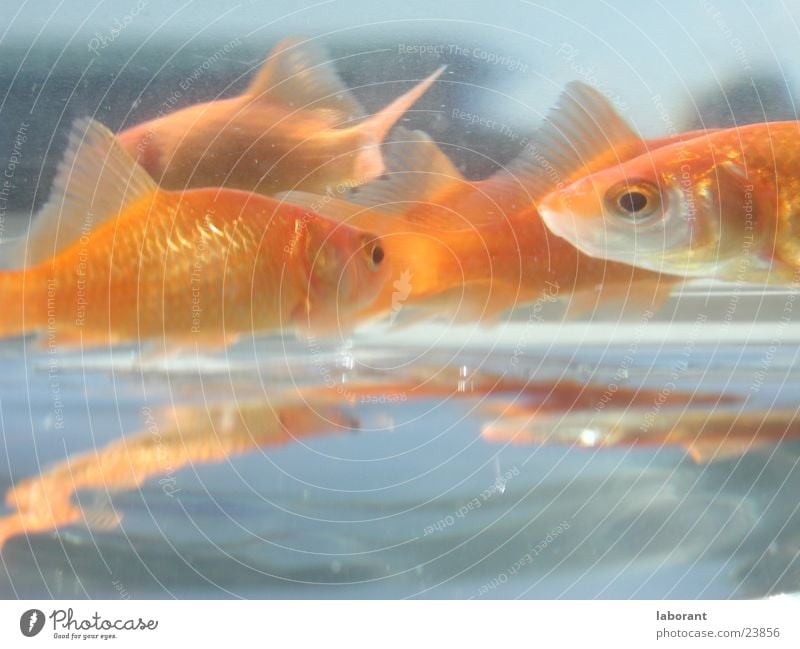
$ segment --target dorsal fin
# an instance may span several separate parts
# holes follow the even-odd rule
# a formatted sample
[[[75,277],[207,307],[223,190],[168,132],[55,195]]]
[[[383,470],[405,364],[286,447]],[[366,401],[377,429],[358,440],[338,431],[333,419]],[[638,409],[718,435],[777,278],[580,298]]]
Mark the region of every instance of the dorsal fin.
[[[357,119],[364,116],[363,108],[340,79],[324,46],[294,38],[289,38],[280,42],[272,51],[248,87],[246,94],[256,97],[267,97],[279,100],[293,107],[332,111],[330,121],[339,122]]]
[[[648,146],[619,115],[608,99],[601,93],[585,83],[575,81],[568,84],[542,126],[524,148],[520,156],[484,183],[496,184],[497,191],[511,192],[529,201],[538,199],[553,189],[566,186],[579,177],[600,169],[620,163],[646,152]]]
[[[401,215],[408,210],[410,202],[429,201],[437,192],[444,191],[456,182],[467,182],[450,160],[426,133],[398,127],[394,131],[392,140],[383,146],[384,161],[386,168],[385,176],[358,188],[351,198],[353,202],[376,209],[388,214]]]
[[[32,221],[27,237],[22,238],[11,252],[10,262],[17,266],[36,264],[45,261],[106,221],[115,217],[127,206],[158,189],[157,185],[147,173],[119,144],[113,134],[103,125],[89,118],[76,120],[70,133],[66,151],[58,167],[53,187],[48,201]]]

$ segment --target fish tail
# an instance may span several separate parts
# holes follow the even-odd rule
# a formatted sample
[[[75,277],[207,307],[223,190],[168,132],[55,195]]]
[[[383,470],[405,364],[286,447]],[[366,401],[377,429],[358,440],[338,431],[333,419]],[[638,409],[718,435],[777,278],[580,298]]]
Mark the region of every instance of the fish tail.
[[[361,184],[365,183],[382,175],[385,170],[383,158],[380,148],[382,142],[397,122],[408,110],[430,87],[433,83],[442,73],[446,66],[442,66],[419,83],[410,90],[397,98],[373,116],[354,128],[359,132],[360,148],[353,171],[354,180]]]

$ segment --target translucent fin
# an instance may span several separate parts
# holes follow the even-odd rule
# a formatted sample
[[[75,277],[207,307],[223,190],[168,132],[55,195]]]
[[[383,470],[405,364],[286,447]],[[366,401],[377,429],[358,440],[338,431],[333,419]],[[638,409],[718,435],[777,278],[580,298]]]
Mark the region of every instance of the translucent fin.
[[[320,45],[295,38],[289,38],[280,42],[269,55],[266,61],[249,86],[246,95],[276,99],[292,107],[329,111],[329,118],[333,123],[362,118],[364,114],[363,108],[340,79],[326,49]]]
[[[553,189],[567,185],[577,178],[598,169],[622,162],[647,151],[647,145],[617,113],[610,101],[598,91],[584,83],[578,81],[569,83],[548,116],[544,125],[526,146],[522,154],[504,169],[489,179],[499,189],[535,201]]]
[[[409,109],[430,87],[446,68],[442,66],[407,92],[397,98],[376,114],[355,127],[358,131],[361,147],[354,168],[354,177],[363,184],[380,176],[385,170],[384,160],[379,146],[397,122]]]
[[[22,239],[9,253],[9,262],[17,266],[32,265],[50,258],[106,221],[116,217],[125,207],[156,191],[158,187],[144,169],[119,145],[114,136],[104,125],[86,117],[75,122],[69,137],[67,149],[58,168],[50,199],[32,221],[27,237]]]
[[[429,201],[439,192],[447,191],[456,182],[467,182],[450,160],[426,133],[398,127],[394,132],[393,140],[385,144],[383,150],[387,176],[374,181],[358,189],[350,199],[354,202],[369,207],[379,209],[386,214],[401,215],[409,209],[409,202]]]

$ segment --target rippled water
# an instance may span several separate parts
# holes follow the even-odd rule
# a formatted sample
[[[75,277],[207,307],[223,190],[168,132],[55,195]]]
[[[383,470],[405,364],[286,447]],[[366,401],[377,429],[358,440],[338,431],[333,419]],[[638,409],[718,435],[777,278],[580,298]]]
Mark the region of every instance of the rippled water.
[[[519,353],[520,322],[494,335],[493,345],[451,343],[428,351],[413,344],[414,333],[384,337],[373,332],[338,347],[281,338],[241,343],[226,354],[164,358],[125,352],[51,355],[36,351],[23,362],[21,341],[4,346],[0,390],[3,438],[0,488],[43,474],[44,484],[30,509],[44,530],[10,536],[1,552],[0,593],[7,597],[616,597],[755,597],[797,589],[800,570],[797,559],[800,442],[792,438],[800,377],[793,362],[800,346],[784,340],[778,353],[767,344],[682,344],[630,339],[628,345],[532,343]],[[686,451],[698,430],[685,431],[666,445],[663,431],[682,412],[708,414],[707,436],[720,429],[728,441],[699,463]],[[610,413],[633,418],[635,430],[649,411],[660,422],[634,442],[602,428]],[[752,444],[755,421],[766,421],[779,416],[765,444]],[[731,404],[702,407],[697,399],[730,397]],[[734,413],[714,428],[714,413]],[[609,398],[609,385],[617,395],[631,393],[620,402]],[[668,388],[677,371],[681,389]]]

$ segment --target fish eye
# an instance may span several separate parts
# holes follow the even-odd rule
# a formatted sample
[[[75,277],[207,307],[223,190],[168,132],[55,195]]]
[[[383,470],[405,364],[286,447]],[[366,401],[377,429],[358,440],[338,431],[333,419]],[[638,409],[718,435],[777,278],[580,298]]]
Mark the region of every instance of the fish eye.
[[[379,240],[380,239],[370,238],[365,240],[364,248],[370,270],[377,271],[380,267],[385,257],[385,251]]]
[[[376,245],[373,249],[372,254],[372,262],[376,267],[381,264],[384,258],[384,253],[383,249],[380,245]]]
[[[660,193],[657,186],[647,181],[628,181],[617,184],[606,194],[606,202],[614,213],[628,220],[640,221],[657,213],[661,205]]]
[[[640,212],[646,208],[648,201],[647,197],[643,193],[636,191],[628,192],[621,195],[618,200],[618,203],[621,208],[626,211],[632,213]]]

